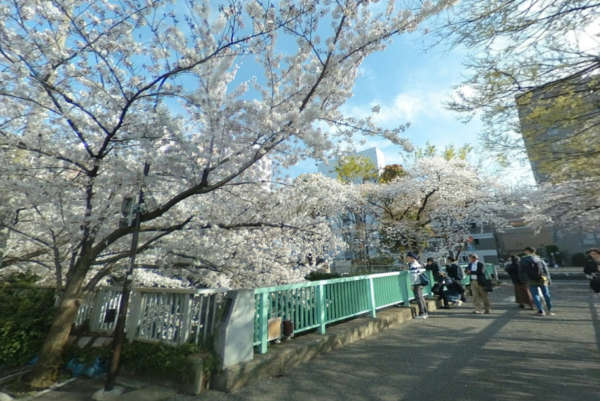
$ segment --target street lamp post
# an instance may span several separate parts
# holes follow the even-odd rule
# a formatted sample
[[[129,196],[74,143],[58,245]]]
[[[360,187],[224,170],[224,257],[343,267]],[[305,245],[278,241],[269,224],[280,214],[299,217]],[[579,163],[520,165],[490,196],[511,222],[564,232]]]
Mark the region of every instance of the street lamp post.
[[[141,208],[144,202],[143,181],[142,177],[142,184],[140,187],[137,207],[132,205],[131,199],[123,201],[129,202],[128,206],[124,204],[124,208],[128,210],[135,215],[132,223],[131,218],[128,219],[128,225],[133,224],[133,229],[131,246],[130,250],[129,267],[123,284],[122,293],[117,321],[114,331],[112,347],[112,354],[104,390],[107,391],[112,391],[114,387],[116,377],[118,372],[121,352],[125,337],[125,328],[126,318],[134,271],[141,219]],[[144,165],[144,177],[147,177],[149,171],[150,165],[146,162]]]

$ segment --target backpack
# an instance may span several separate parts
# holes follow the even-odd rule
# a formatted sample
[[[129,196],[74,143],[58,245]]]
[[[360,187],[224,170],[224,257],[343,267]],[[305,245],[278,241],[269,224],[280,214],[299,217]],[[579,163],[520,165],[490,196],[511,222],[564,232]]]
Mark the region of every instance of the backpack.
[[[453,263],[446,268],[448,274],[451,278],[455,278],[458,281],[462,281],[464,278],[464,271],[461,267],[454,263]]]
[[[539,258],[531,258],[529,261],[529,265],[528,274],[529,278],[536,281],[541,280],[544,275],[545,270],[545,266],[543,261]]]
[[[590,281],[590,288],[596,293],[600,293],[600,274],[594,274],[591,280]]]

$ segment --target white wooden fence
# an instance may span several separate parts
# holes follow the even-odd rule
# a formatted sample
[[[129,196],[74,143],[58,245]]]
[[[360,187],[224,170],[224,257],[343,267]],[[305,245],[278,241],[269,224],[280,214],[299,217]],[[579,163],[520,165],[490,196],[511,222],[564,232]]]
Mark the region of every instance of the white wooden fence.
[[[192,341],[198,344],[205,343],[215,332],[217,320],[226,290],[210,289],[195,290],[191,289],[134,288],[131,295],[126,323],[126,334],[128,339],[134,340],[157,341],[175,344],[181,344]],[[109,334],[113,331],[116,323],[121,295],[120,288],[109,287],[100,290],[84,300],[78,311],[75,321],[75,326],[81,326],[88,322],[90,331]]]

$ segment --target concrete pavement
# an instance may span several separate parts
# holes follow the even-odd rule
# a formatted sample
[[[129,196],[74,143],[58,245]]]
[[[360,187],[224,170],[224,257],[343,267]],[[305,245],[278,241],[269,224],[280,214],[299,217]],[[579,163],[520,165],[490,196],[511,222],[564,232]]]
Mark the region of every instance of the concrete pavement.
[[[414,320],[384,331],[379,335],[322,355],[285,373],[280,377],[267,379],[233,393],[210,391],[197,397],[181,395],[170,397],[168,401],[288,401],[376,400],[387,401],[482,401],[494,400],[509,401],[523,400],[558,401],[600,401],[600,298],[592,298],[587,281],[571,280],[556,281],[551,287],[557,316],[537,317],[530,310],[519,310],[512,301],[512,287],[507,283],[492,293],[493,314],[487,315],[473,315],[470,301],[460,308],[435,312],[425,321]],[[85,401],[102,384],[98,382],[79,380],[40,397],[36,401]]]
[[[423,321],[413,321],[385,331],[380,335],[322,355],[280,377],[270,379],[229,394],[211,391],[197,397],[177,396],[171,401],[306,400],[446,401],[530,400],[551,401],[600,401],[600,299],[592,297],[586,281],[555,281],[552,287],[556,316],[538,317],[528,310],[519,310],[512,301],[512,287],[507,284],[495,290],[491,297],[494,309],[492,315],[472,315],[472,304],[468,303],[457,309],[434,313],[430,319]]]

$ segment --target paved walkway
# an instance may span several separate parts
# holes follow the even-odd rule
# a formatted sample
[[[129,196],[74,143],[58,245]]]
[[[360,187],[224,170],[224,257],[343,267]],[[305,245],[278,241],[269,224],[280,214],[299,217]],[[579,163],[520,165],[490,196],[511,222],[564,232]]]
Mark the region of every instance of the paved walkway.
[[[287,375],[244,388],[237,393],[227,394],[212,392],[196,397],[177,396],[176,401],[203,400],[207,401],[262,400],[324,400],[439,401],[537,400],[544,401],[600,401],[600,299],[593,300],[585,281],[556,281],[552,287],[556,316],[539,318],[528,310],[519,310],[512,301],[510,285],[504,285],[492,294],[494,309],[492,315],[473,315],[470,302],[458,309],[436,312],[427,321],[414,321],[383,332],[377,337],[365,340],[326,354],[290,371]]]
[[[211,391],[196,397],[179,395],[170,401],[295,401],[369,400],[384,401],[486,401],[492,400],[513,401],[593,401],[600,401],[600,298],[593,299],[585,281],[556,281],[552,287],[556,316],[539,318],[528,310],[519,310],[511,300],[512,288],[506,284],[492,293],[493,311],[492,315],[472,315],[472,304],[468,303],[457,309],[438,311],[425,321],[413,321],[385,331],[380,335],[323,355],[303,365],[292,369],[284,376],[267,380],[230,394]],[[65,400],[89,400],[82,380],[71,390],[69,385],[59,391],[40,397],[36,401]]]

